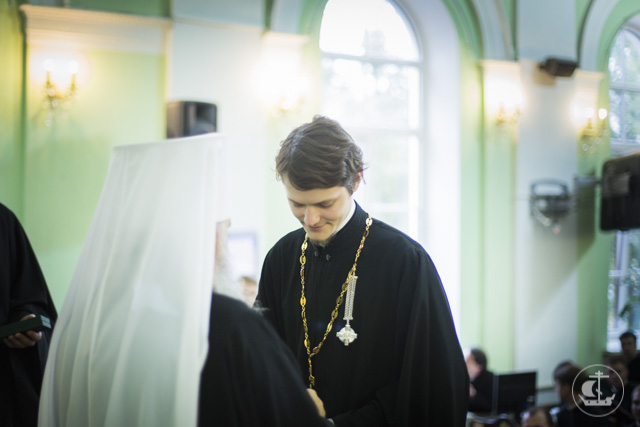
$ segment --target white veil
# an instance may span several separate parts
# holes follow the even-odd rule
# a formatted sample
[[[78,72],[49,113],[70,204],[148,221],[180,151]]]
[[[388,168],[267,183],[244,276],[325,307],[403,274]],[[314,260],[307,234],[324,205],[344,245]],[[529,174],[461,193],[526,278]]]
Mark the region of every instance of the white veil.
[[[43,383],[40,406],[39,427],[162,426],[189,427],[196,426],[200,372],[207,354],[209,315],[214,265],[216,222],[225,217],[222,190],[225,162],[223,137],[214,134],[114,148],[106,181],[73,278],[54,331]]]

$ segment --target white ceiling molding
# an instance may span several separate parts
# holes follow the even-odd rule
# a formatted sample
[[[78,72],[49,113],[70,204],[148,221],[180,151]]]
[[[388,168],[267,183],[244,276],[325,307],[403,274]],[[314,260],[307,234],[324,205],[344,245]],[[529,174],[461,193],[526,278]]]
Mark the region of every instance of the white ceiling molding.
[[[584,27],[582,30],[582,42],[580,47],[580,62],[579,67],[584,70],[598,71],[598,66],[597,59],[599,45],[606,22],[609,17],[611,12],[617,4],[619,0],[595,0],[588,12],[588,16]]]
[[[26,26],[27,44],[35,46],[77,49],[97,49],[155,54],[163,54],[165,50],[165,36],[171,27],[171,23],[169,19],[123,14],[54,7],[29,5],[23,5],[19,8],[26,14]]]
[[[498,0],[487,1],[485,0],[474,0],[473,3],[479,18],[483,40],[484,58],[498,60],[515,60],[515,55],[512,42],[513,38],[507,17],[502,3]]]

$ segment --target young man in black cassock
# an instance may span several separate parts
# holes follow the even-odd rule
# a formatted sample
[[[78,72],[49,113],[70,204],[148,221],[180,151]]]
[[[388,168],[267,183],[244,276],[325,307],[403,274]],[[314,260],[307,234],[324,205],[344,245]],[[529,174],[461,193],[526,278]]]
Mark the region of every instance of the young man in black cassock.
[[[469,385],[466,367],[453,323],[448,301],[435,266],[426,251],[416,242],[391,226],[373,218],[354,201],[353,194],[360,184],[364,168],[360,149],[337,122],[317,115],[312,121],[297,128],[282,143],[276,162],[277,175],[283,181],[291,210],[303,227],[286,235],[268,252],[264,262],[255,307],[260,307],[297,358],[309,386],[317,391],[329,418],[338,426],[464,426],[467,412]]]
[[[58,316],[39,265],[26,234],[15,215],[4,205],[0,203],[0,325],[16,322],[35,315],[43,315],[48,317],[53,325]],[[0,343],[0,424],[4,427],[17,427],[36,426],[41,385],[51,336],[51,329],[41,332],[29,331],[9,336]]]

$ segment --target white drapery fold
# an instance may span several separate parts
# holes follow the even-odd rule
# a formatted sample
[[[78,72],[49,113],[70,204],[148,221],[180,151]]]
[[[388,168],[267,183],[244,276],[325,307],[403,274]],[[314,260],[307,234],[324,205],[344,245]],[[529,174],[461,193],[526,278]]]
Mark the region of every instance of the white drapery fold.
[[[200,372],[208,350],[208,325],[214,266],[216,222],[225,218],[226,203],[222,199],[226,163],[224,137],[217,133],[158,142],[114,147],[107,177],[76,269],[54,331],[41,394],[39,427],[196,426]]]

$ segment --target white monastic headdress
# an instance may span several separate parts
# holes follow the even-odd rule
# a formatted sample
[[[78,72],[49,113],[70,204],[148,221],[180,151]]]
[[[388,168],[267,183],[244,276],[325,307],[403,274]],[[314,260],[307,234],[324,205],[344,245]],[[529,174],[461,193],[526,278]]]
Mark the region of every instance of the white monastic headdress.
[[[54,331],[42,388],[39,427],[79,427],[166,426],[187,427],[196,425],[200,374],[208,349],[208,327],[214,265],[216,223],[225,217],[222,190],[223,171],[228,161],[223,154],[224,142],[220,135],[209,134],[199,136],[114,148],[106,181],[76,269]]]

